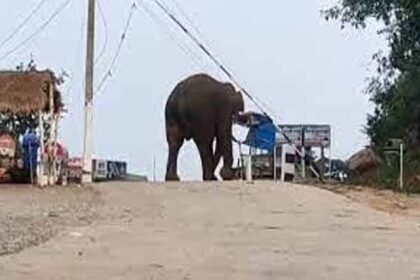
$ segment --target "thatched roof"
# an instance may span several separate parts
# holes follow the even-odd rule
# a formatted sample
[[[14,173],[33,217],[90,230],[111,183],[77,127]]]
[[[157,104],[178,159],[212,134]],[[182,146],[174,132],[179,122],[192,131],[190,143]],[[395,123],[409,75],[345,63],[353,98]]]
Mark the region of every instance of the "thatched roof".
[[[58,110],[62,106],[60,93],[57,88],[55,76],[51,71],[33,71],[27,72],[5,71],[0,71],[0,112],[8,112],[16,114],[27,114],[29,113],[48,110],[49,104],[48,89],[50,84],[54,85],[54,92],[55,110]]]

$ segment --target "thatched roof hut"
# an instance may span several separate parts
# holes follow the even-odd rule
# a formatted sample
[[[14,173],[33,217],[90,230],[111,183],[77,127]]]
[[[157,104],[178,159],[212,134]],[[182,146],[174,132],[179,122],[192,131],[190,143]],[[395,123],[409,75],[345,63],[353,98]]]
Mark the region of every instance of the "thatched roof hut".
[[[7,112],[15,114],[26,114],[49,110],[49,86],[52,85],[54,92],[54,97],[55,111],[58,111],[62,106],[61,95],[57,88],[57,80],[51,71],[45,70],[47,71],[33,71],[27,72],[5,71],[0,71],[0,112]]]

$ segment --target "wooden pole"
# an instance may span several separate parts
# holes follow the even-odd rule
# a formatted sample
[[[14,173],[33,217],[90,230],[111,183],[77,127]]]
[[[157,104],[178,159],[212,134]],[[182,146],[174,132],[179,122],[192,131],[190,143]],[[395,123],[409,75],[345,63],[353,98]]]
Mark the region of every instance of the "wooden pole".
[[[48,185],[54,185],[55,181],[55,156],[54,158],[55,145],[54,140],[55,142],[55,133],[56,131],[54,115],[54,88],[52,84],[50,84],[49,87],[49,97],[50,119],[50,128],[49,141],[48,139],[49,144],[49,148],[47,152],[49,156],[48,167]]]
[[[58,125],[59,113],[53,115],[54,130],[53,141],[53,172],[54,184],[57,184],[59,176],[58,159],[57,160],[58,154],[57,156],[58,150]]]
[[[95,0],[88,0],[88,15],[87,38],[86,64],[85,75],[85,102],[84,106],[85,110],[85,123],[84,144],[83,163],[83,167],[82,184],[88,184],[92,183],[92,151],[93,141],[92,137],[93,131],[93,91],[94,69],[94,55],[95,21]]]
[[[41,187],[45,186],[44,175],[44,161],[43,157],[44,147],[44,129],[43,112],[41,111],[40,110],[38,114],[39,122],[40,150],[40,159],[39,166],[38,183]]]

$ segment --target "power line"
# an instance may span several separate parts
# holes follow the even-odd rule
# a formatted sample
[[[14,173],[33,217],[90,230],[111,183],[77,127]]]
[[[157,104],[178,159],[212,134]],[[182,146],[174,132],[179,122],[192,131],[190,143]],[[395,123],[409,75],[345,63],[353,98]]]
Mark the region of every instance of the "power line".
[[[198,35],[202,37],[201,40],[205,39],[200,30],[195,24],[189,16],[184,10],[181,5],[177,0],[171,0],[171,2],[175,4],[176,8],[178,9],[181,14],[187,21],[192,27],[197,34]],[[206,41],[208,40],[203,40]],[[206,43],[208,43],[207,41]]]
[[[160,20],[158,15],[143,2],[140,2],[140,5],[149,16],[155,23],[157,25],[165,32],[169,39],[176,43],[181,51],[193,61],[196,66],[201,67],[208,67],[208,65],[207,65],[200,60],[198,55],[194,53],[194,52],[187,44],[183,44],[180,40],[177,39],[175,34],[168,26],[164,21]]]
[[[18,34],[20,31],[32,18],[42,7],[48,0],[41,0],[30,12],[18,26],[12,30],[8,36],[0,43],[0,49],[3,47],[14,38],[14,36]]]
[[[247,90],[240,85],[228,69],[221,63],[219,61],[209,50],[204,44],[200,42],[198,38],[191,33],[169,10],[169,9],[158,0],[151,0],[157,4],[162,11],[192,40],[208,57],[235,85],[252,101],[263,114],[269,117],[266,113],[264,109],[254,98]]]
[[[207,36],[203,35],[203,33],[197,26],[191,18],[184,10],[182,6],[179,2],[178,0],[169,0],[175,5],[177,9],[186,20],[193,29],[197,35],[198,39],[199,39],[206,44],[208,48],[211,47]],[[276,115],[267,103],[255,96],[254,95],[255,100],[260,104],[265,107],[266,110],[272,115]],[[221,58],[220,59],[221,56],[216,52],[214,52],[214,48],[213,51],[213,55],[215,54],[215,57],[218,57],[218,61],[219,61],[221,65],[225,64]]]
[[[61,4],[49,18],[40,26],[29,36],[18,44],[12,49],[4,54],[4,55],[0,57],[0,61],[2,61],[17,51],[22,47],[28,43],[41,33],[63,10],[69,5],[72,0],[66,0],[61,3]]]
[[[230,79],[232,83],[236,85],[242,93],[246,95],[249,99],[260,111],[265,117],[274,122],[272,118],[271,118],[260,104],[245,88],[240,85],[229,70],[214,56],[204,44],[200,42],[198,38],[193,34],[177,19],[175,15],[170,12],[169,9],[158,0],[152,0],[187,36],[197,45],[216,66]],[[274,124],[276,131],[284,136],[287,141],[293,148],[298,155],[302,157],[304,156],[302,152],[293,144],[291,140],[284,132],[279,126]],[[311,169],[314,174],[319,178],[319,174],[311,164]]]
[[[134,12],[135,11],[137,7],[135,2],[134,1],[131,7],[130,12],[121,36],[119,44],[108,68],[108,69],[103,77],[100,82],[95,91],[98,94],[103,88],[106,82],[112,75],[112,70],[116,63],[121,51],[127,36],[127,33],[131,23]]]
[[[187,14],[178,0],[169,0],[175,5],[177,9],[186,20],[196,33],[197,37],[203,41],[208,47],[212,47],[211,46],[209,43],[208,37],[203,34],[203,33],[194,22],[191,17]],[[213,53],[218,57],[219,61],[224,62],[220,59],[220,55],[216,52],[215,53],[213,48]]]
[[[109,38],[108,31],[108,24],[102,7],[101,0],[96,0],[98,5],[98,9],[100,14],[104,29],[105,35],[105,39],[100,52],[99,51],[99,55],[96,58],[94,63],[96,67],[97,66],[103,57],[106,51]]]

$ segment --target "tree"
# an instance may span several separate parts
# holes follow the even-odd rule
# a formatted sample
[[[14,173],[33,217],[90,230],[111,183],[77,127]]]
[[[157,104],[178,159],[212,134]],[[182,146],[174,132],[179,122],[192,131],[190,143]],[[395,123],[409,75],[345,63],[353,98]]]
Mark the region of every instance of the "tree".
[[[390,51],[388,55],[384,55],[379,52],[373,56],[378,63],[377,76],[372,78],[367,90],[371,97],[371,101],[375,104],[374,114],[368,116],[366,131],[370,137],[373,145],[380,147],[384,145],[388,139],[396,137],[407,139],[412,146],[417,148],[420,144],[420,9],[420,0],[341,0],[337,5],[325,11],[324,15],[327,20],[333,19],[340,20],[343,28],[349,25],[358,29],[363,29],[373,20],[381,22],[384,27],[378,32],[387,38]]]

